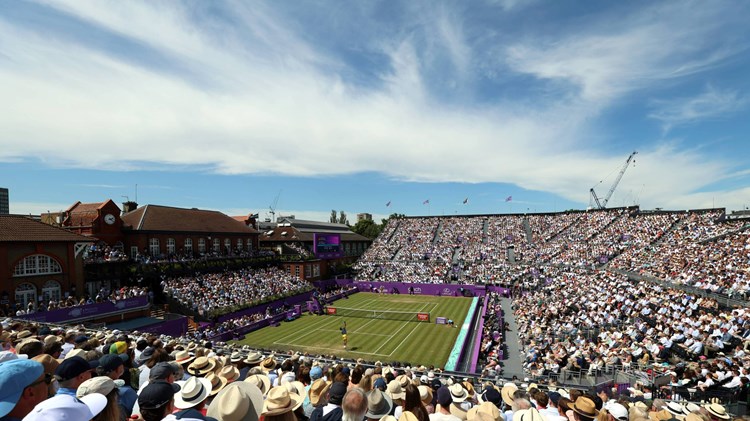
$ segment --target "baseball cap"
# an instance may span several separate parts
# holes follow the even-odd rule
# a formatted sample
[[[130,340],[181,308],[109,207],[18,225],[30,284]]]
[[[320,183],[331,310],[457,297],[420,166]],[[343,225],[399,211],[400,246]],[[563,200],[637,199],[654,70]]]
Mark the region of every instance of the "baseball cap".
[[[174,395],[182,389],[178,384],[172,383],[168,383],[161,381],[155,381],[157,382],[150,383],[142,390],[138,398],[138,404],[141,409],[157,409],[174,399]]]
[[[149,373],[149,381],[165,380],[171,375],[176,373],[175,367],[168,362],[160,362],[153,366]]]
[[[341,405],[343,398],[347,391],[347,385],[341,382],[334,382],[329,391],[329,402],[336,405]]]
[[[110,372],[115,370],[119,367],[125,363],[129,358],[126,354],[105,354],[99,359],[100,367],[106,371],[104,372]]]
[[[89,337],[84,335],[80,335],[75,338],[74,341],[76,344],[80,344],[85,342],[89,340]]]
[[[452,402],[451,392],[447,386],[441,386],[437,391],[437,401],[442,407],[447,408]]]
[[[36,381],[36,379],[42,375],[44,371],[43,365],[36,361],[24,359],[15,359],[17,360],[8,361],[0,364],[0,417],[3,417],[13,410],[21,396],[24,389]]]
[[[376,379],[373,385],[373,387],[382,390],[380,391],[385,391],[387,387],[387,385],[384,378],[382,377],[380,377]]]
[[[93,393],[98,393],[106,396],[116,388],[124,386],[125,382],[122,380],[113,380],[106,376],[98,376],[85,381],[79,386],[76,392],[76,396],[79,398],[89,395]]]
[[[124,354],[127,352],[128,346],[126,342],[122,341],[118,341],[116,342],[111,344],[109,348],[109,353],[114,354]]]
[[[323,372],[321,368],[322,367],[316,366],[314,368],[313,366],[309,373],[311,380],[316,380],[322,378]]]
[[[62,420],[90,420],[101,412],[107,406],[107,399],[104,395],[97,393],[92,393],[81,398],[77,398],[73,396],[64,394],[58,394],[38,404],[24,419],[24,421],[46,421],[55,419]]]
[[[75,356],[76,357],[67,358],[59,365],[54,374],[59,377],[63,381],[68,380],[76,377],[87,371],[91,370],[99,366],[99,360],[87,361],[81,357]]]
[[[628,415],[628,411],[622,404],[614,402],[616,403],[611,403],[607,409],[610,414],[617,420],[622,421],[627,421],[629,417]]]

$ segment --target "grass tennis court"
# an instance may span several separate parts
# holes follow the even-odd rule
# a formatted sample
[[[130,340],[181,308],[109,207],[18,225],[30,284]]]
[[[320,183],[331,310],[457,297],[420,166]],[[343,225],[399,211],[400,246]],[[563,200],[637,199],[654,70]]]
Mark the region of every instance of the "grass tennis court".
[[[279,327],[269,327],[250,333],[240,343],[254,347],[284,351],[294,350],[314,354],[335,355],[354,359],[359,358],[372,361],[407,361],[412,364],[443,366],[447,360],[471,303],[472,298],[407,295],[381,295],[373,293],[357,293],[348,298],[337,301],[330,306],[373,310],[414,311],[416,321],[416,312],[430,312],[431,322],[387,320],[376,318],[360,318],[324,315],[304,315],[293,322],[282,322]],[[348,334],[348,349],[344,350],[339,329],[346,319]],[[435,317],[445,317],[454,320],[457,329],[435,324]]]

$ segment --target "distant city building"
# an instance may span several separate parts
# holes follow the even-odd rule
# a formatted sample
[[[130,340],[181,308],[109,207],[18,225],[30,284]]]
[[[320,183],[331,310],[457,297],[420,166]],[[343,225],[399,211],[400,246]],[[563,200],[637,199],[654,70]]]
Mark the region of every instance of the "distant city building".
[[[9,214],[9,192],[7,188],[0,188],[0,214]]]
[[[365,220],[372,221],[372,214],[368,213],[359,213],[355,216],[357,216],[357,221],[360,221]]]

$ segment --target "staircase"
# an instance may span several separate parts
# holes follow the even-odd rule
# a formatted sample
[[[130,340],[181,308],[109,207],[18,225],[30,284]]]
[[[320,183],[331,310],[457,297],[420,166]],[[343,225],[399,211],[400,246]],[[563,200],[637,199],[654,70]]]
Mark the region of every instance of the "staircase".
[[[198,332],[200,330],[200,326],[197,322],[196,323],[192,317],[187,317],[188,323],[188,333],[191,334]]]
[[[526,236],[527,243],[530,245],[533,245],[533,237],[532,230],[531,230],[528,218],[524,218],[523,221],[523,226]]]
[[[163,307],[159,307],[155,306],[152,307],[150,313],[150,317],[158,319],[164,320],[166,315],[168,311],[168,305],[165,304]]]

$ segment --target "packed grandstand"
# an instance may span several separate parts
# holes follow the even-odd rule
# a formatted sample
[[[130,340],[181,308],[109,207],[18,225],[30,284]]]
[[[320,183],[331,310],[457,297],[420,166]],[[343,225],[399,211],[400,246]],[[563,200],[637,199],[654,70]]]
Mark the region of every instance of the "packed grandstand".
[[[75,406],[96,419],[123,419],[132,415],[144,419],[222,419],[351,420],[396,418],[401,421],[486,420],[608,420],[727,419],[744,411],[750,387],[750,308],[747,303],[750,275],[750,225],[741,220],[728,220],[723,210],[645,211],[635,208],[543,214],[392,218],[362,257],[353,266],[353,283],[317,293],[323,302],[344,290],[368,283],[400,285],[433,284],[505,287],[484,292],[476,372],[448,372],[439,366],[422,366],[416,354],[411,361],[371,361],[314,352],[292,353],[217,341],[218,336],[272,317],[269,311],[231,316],[237,310],[311,290],[314,286],[272,266],[163,278],[159,292],[194,314],[215,317],[202,330],[179,337],[78,326],[52,325],[24,320],[24,316],[51,309],[149,293],[144,289],[102,290],[99,297],[73,297],[17,309],[6,307],[1,333],[0,381],[3,397],[0,419],[49,419],[56,406]],[[172,410],[185,418],[164,418]],[[46,387],[35,395],[26,389]]]

